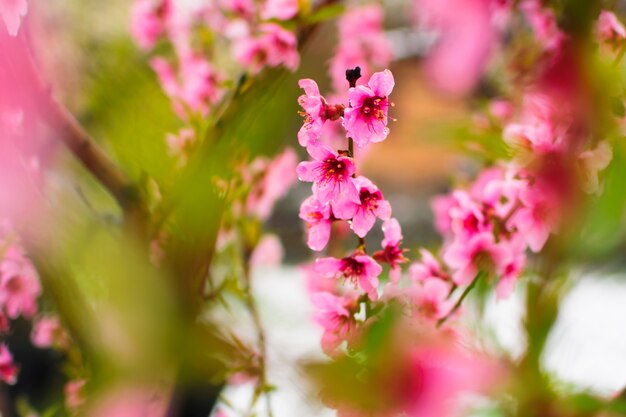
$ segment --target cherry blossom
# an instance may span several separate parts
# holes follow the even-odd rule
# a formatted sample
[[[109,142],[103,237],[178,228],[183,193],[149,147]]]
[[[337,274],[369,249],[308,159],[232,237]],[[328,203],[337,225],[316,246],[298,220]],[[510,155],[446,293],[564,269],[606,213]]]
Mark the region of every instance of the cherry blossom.
[[[171,0],[135,0],[131,12],[131,32],[134,39],[141,48],[145,50],[152,49],[159,38],[165,34],[165,22],[171,12]]]
[[[299,142],[301,146],[307,146],[309,142],[319,139],[324,123],[328,120],[333,121],[337,120],[343,115],[344,105],[328,105],[324,97],[320,95],[319,88],[316,82],[310,79],[303,79],[299,81],[299,86],[306,92],[299,97],[298,101],[300,105],[304,110],[303,114],[305,122],[298,133]]]
[[[448,275],[444,272],[442,267],[432,253],[425,249],[420,249],[421,261],[412,263],[409,268],[409,275],[411,279],[417,282],[424,282],[431,278],[438,278],[444,280],[448,280]]]
[[[320,251],[326,246],[330,237],[332,221],[332,214],[330,204],[321,203],[315,196],[309,196],[302,204],[300,208],[299,217],[306,223],[307,235],[307,245],[313,250]]]
[[[316,308],[314,319],[324,329],[324,333],[322,337],[322,346],[325,352],[332,354],[342,342],[350,339],[354,334],[356,330],[356,321],[353,316],[358,307],[357,300],[353,295],[337,296],[327,292],[320,292],[312,295],[311,298],[313,304]]]
[[[404,256],[405,250],[401,249],[400,244],[403,238],[401,228],[399,222],[394,218],[390,218],[384,222],[382,228],[384,235],[381,245],[383,250],[372,254],[375,260],[386,263],[391,267],[390,272],[390,278],[393,283],[397,283],[400,279],[401,271],[400,264],[405,263],[408,261]]]
[[[333,204],[333,211],[336,217],[343,219],[352,219],[350,227],[359,237],[365,237],[374,225],[377,217],[383,220],[388,220],[391,215],[391,206],[388,201],[384,199],[382,194],[378,188],[368,179],[362,176],[355,178],[354,183],[359,193],[359,203],[357,204],[350,200],[344,199]]]
[[[596,29],[599,37],[602,41],[611,43],[614,42],[623,41],[626,37],[626,29],[613,12],[606,10],[602,10],[599,15]]]
[[[378,296],[376,289],[379,284],[378,277],[382,271],[382,267],[371,257],[356,251],[353,255],[340,259],[330,257],[317,259],[314,265],[315,272],[327,277],[344,278],[355,285],[359,285],[369,296],[371,300],[376,300]]]
[[[297,167],[297,173],[300,180],[314,183],[314,191],[319,200],[323,203],[332,202],[336,203],[345,200],[360,204],[359,193],[352,177],[355,172],[355,166],[352,158],[341,155],[335,152],[328,146],[321,143],[310,143],[307,147],[308,154],[315,160],[308,162],[301,162]]]
[[[298,11],[298,0],[266,0],[262,7],[261,14],[262,19],[271,19],[288,20],[292,18],[297,15]]]
[[[501,274],[510,257],[509,251],[502,245],[497,243],[491,233],[483,232],[474,235],[467,240],[463,239],[459,239],[452,243],[445,251],[443,256],[445,261],[454,271],[452,278],[457,285],[468,285],[474,280],[481,271],[498,275]]]
[[[36,271],[28,259],[15,247],[10,247],[0,265],[0,304],[3,305],[8,317],[14,319],[21,315],[23,315],[28,318],[32,317],[37,311],[37,299],[41,292],[41,288]]]
[[[388,136],[389,130],[387,126],[388,120],[388,108],[390,104],[388,97],[391,93],[395,84],[393,76],[389,70],[373,74],[369,81],[367,86],[361,85],[350,89],[349,93],[350,107],[346,108],[344,112],[344,125],[347,137],[353,138],[356,144],[361,147],[366,145],[371,142],[381,142]]]
[[[41,348],[47,348],[57,346],[66,347],[69,342],[69,337],[62,326],[57,316],[46,315],[39,318],[34,324],[31,336],[31,340],[34,345]]]

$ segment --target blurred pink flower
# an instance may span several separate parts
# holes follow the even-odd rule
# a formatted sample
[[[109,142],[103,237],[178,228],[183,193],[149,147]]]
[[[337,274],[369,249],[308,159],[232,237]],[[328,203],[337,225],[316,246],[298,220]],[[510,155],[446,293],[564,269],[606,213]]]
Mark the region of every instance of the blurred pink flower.
[[[165,22],[171,12],[171,0],[135,0],[131,10],[131,33],[135,41],[142,49],[147,50],[152,49],[160,37],[165,34]]]
[[[520,193],[520,199],[522,205],[511,219],[533,252],[539,252],[543,247],[556,224],[559,215],[558,210],[558,202],[556,196],[545,187],[537,186],[529,187],[528,186]]]
[[[347,137],[353,138],[356,144],[360,147],[366,146],[369,142],[381,142],[388,136],[389,130],[387,126],[388,120],[388,108],[390,104],[388,97],[391,93],[395,83],[392,73],[388,70],[373,74],[369,81],[367,86],[361,85],[354,88],[350,88],[349,93],[350,107],[346,108],[344,112],[344,125]]]
[[[288,20],[294,17],[298,12],[298,0],[265,0],[261,10],[261,17],[266,20],[271,19]]]
[[[321,251],[327,244],[330,237],[332,221],[331,218],[332,215],[329,203],[323,204],[314,196],[309,196],[302,204],[300,208],[299,217],[306,222],[307,238],[307,244],[312,250]]]
[[[57,344],[67,337],[57,316],[46,315],[39,318],[34,322],[31,336],[31,340],[34,345],[41,348],[46,348],[51,347]]]
[[[621,41],[626,38],[626,30],[623,25],[612,11],[604,10],[600,12],[596,28],[599,39],[605,42],[612,42]]]
[[[348,340],[354,335],[356,328],[356,321],[353,314],[358,310],[357,296],[353,295],[337,296],[327,292],[318,292],[311,296],[312,302],[316,309],[314,316],[315,321],[324,329],[321,343],[325,352],[330,355],[337,349],[342,342]]]
[[[297,155],[293,149],[288,147],[271,161],[265,170],[265,173],[261,181],[257,183],[249,193],[246,203],[246,208],[247,212],[254,215],[261,220],[266,220],[272,213],[275,203],[280,199],[285,196],[296,180]]]
[[[169,399],[167,394],[161,389],[127,386],[129,387],[119,387],[106,393],[96,401],[90,409],[88,415],[92,417],[165,417]]]
[[[431,278],[422,282],[422,284],[411,287],[412,292],[411,297],[420,317],[432,321],[436,321],[446,316],[450,311],[453,305],[453,301],[448,299],[451,288],[450,284],[437,278]]]
[[[65,404],[68,409],[74,411],[78,409],[85,404],[86,400],[83,390],[87,380],[81,379],[75,379],[77,380],[72,380],[67,383],[64,388],[65,400]]]
[[[260,240],[251,255],[250,264],[253,267],[275,267],[280,265],[284,254],[283,246],[278,236],[271,234],[265,234]]]
[[[41,292],[41,288],[37,274],[31,262],[15,247],[10,247],[0,265],[0,304],[3,305],[8,317],[14,319],[21,315],[27,318],[34,316],[37,311],[37,299]]]
[[[458,285],[466,285],[470,284],[480,271],[500,275],[510,259],[509,251],[503,245],[496,242],[492,233],[484,232],[475,234],[468,239],[458,238],[450,245],[445,250],[443,258],[447,265],[454,271],[453,276],[454,282]]]
[[[14,364],[12,355],[5,344],[3,342],[0,346],[0,380],[1,380],[8,384],[13,384],[17,381],[18,367]]]
[[[545,8],[540,0],[525,0],[519,6],[524,13],[534,31],[536,37],[543,45],[545,49],[551,51],[560,47],[565,39],[565,35],[558,26],[555,14],[549,9]]]
[[[19,30],[22,18],[25,17],[28,11],[28,4],[26,0],[0,0],[0,14],[5,24],[7,31],[10,36],[16,36]]]
[[[448,275],[443,270],[440,264],[434,256],[427,249],[420,249],[421,261],[412,263],[409,268],[409,275],[411,279],[417,282],[424,282],[431,278],[438,278],[444,280],[448,280]]]
[[[467,94],[474,88],[484,72],[498,36],[492,17],[491,0],[451,0],[447,1],[433,0],[414,0],[415,12],[416,19],[420,24],[438,31],[439,39],[426,59],[425,66],[426,73],[436,86],[446,92],[453,94]]]
[[[382,271],[382,267],[371,257],[361,253],[357,252],[351,256],[340,259],[330,257],[317,259],[314,265],[314,270],[321,275],[328,277],[343,278],[360,287],[364,291],[369,295],[370,299],[375,301],[378,297],[377,288],[379,284],[378,277]]]
[[[254,74],[260,72],[265,66],[276,67],[282,65],[291,70],[295,70],[298,66],[300,57],[297,48],[297,39],[294,33],[289,31],[274,23],[266,23],[259,26],[259,34],[256,36],[245,35],[235,40],[232,51],[235,58],[242,66],[246,67]]]

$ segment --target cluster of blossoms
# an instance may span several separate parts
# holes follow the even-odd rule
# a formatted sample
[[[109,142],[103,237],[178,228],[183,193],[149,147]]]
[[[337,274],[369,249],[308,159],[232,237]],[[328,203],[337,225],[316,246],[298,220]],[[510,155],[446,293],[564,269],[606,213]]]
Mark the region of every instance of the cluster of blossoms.
[[[158,76],[164,91],[172,101],[178,114],[184,119],[197,114],[206,116],[225,93],[225,84],[228,80],[227,73],[233,73],[232,68],[225,64],[218,68],[213,62],[223,61],[220,54],[227,52],[233,62],[254,75],[267,66],[272,67],[283,66],[293,71],[299,65],[298,41],[295,33],[285,28],[290,21],[299,15],[299,6],[297,0],[265,0],[261,5],[252,0],[227,0],[215,2],[203,2],[193,5],[178,0],[137,0],[133,6],[131,31],[138,45],[146,51],[151,51],[160,40],[167,40],[173,47],[175,61],[162,56],[152,57],[151,64]],[[228,51],[217,50],[222,46],[212,39],[214,34],[223,35],[228,42]]]

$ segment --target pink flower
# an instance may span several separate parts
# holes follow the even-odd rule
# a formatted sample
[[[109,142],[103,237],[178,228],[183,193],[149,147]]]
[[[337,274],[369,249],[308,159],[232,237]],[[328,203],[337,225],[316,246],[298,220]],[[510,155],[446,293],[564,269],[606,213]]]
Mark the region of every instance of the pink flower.
[[[135,41],[142,49],[147,50],[153,48],[159,37],[161,37],[165,32],[164,22],[167,15],[171,13],[171,7],[170,0],[135,0],[131,12],[131,33]]]
[[[382,267],[371,257],[361,253],[357,252],[351,256],[340,259],[330,257],[326,258],[317,259],[314,265],[315,272],[327,277],[341,277],[352,282],[356,287],[357,283],[369,296],[371,300],[376,300],[378,296],[376,289],[379,283],[378,277],[382,271]]]
[[[0,0],[0,14],[5,24],[7,30],[10,36],[17,36],[20,26],[22,18],[28,13],[28,4],[26,0]]]
[[[324,276],[316,272],[313,264],[306,264],[300,266],[299,270],[305,279],[308,293],[312,295],[318,292],[335,292],[338,286],[336,278]]]
[[[493,10],[491,6],[493,2],[489,0],[449,0],[444,2],[439,0],[414,0],[416,19],[419,23],[437,31],[440,36],[426,59],[425,66],[426,73],[436,86],[446,92],[453,94],[466,94],[474,88],[486,69],[491,53],[498,38],[492,19]]]
[[[13,385],[17,381],[18,367],[14,364],[12,355],[4,343],[0,345],[0,380],[4,381],[5,383]]]
[[[297,39],[294,33],[289,31],[274,23],[266,23],[259,26],[259,35],[256,37],[244,36],[236,40],[233,46],[233,53],[236,60],[243,66],[247,67],[253,74],[257,74],[266,65],[273,67],[282,65],[291,70],[295,70],[299,64],[299,54],[297,48]]]
[[[295,169],[296,171],[297,157],[295,151],[291,148],[286,148],[283,152],[275,157],[269,164],[265,170],[265,174],[260,182],[253,187],[248,196],[246,203],[246,211],[251,214],[262,220],[266,220],[271,214],[275,204],[278,200],[285,196],[296,180]]]
[[[599,172],[607,168],[611,161],[613,156],[611,147],[606,141],[602,141],[593,149],[582,152],[578,157],[581,177],[581,186],[586,193],[593,194],[599,194],[601,191],[599,176]]]
[[[298,0],[265,0],[264,4],[261,11],[261,17],[266,20],[275,18],[281,20],[288,20],[294,17],[298,12]]]
[[[69,337],[62,326],[57,316],[47,315],[41,317],[34,323],[31,338],[32,344],[40,348],[48,348],[56,345],[59,346],[66,346],[69,342]]]
[[[454,282],[458,285],[466,285],[472,282],[480,271],[500,275],[511,257],[503,245],[496,243],[492,233],[486,232],[482,232],[474,235],[468,239],[458,239],[446,248],[443,258],[447,265],[454,271],[453,276]]]
[[[316,82],[310,79],[300,79],[299,86],[306,92],[297,99],[304,112],[300,113],[304,116],[304,123],[298,133],[299,142],[301,146],[307,146],[309,142],[320,138],[322,128],[327,120],[333,121],[338,119],[343,115],[344,105],[328,105],[324,97],[320,95],[319,88]]]
[[[437,259],[426,249],[420,249],[421,261],[419,262],[412,263],[409,269],[409,275],[411,279],[417,282],[424,282],[431,278],[438,278],[444,280],[448,280],[448,276],[444,271]]]
[[[350,228],[360,237],[365,237],[373,226],[377,218],[384,220],[388,220],[391,215],[391,206],[388,201],[384,199],[382,194],[376,186],[368,179],[360,175],[353,181],[359,193],[359,198],[360,202],[357,204],[349,200],[344,200],[338,201],[332,205],[334,214],[337,218],[344,219],[352,219]]]
[[[450,284],[439,279],[427,279],[420,287],[415,288],[412,297],[415,306],[420,316],[428,320],[436,321],[446,316],[452,308],[453,304],[448,298],[451,289]]]
[[[310,196],[301,204],[299,217],[306,222],[307,236],[307,244],[312,250],[319,251],[323,249],[327,244],[330,237],[332,221],[331,218],[332,214],[330,204],[323,204],[314,196]]]
[[[366,145],[371,142],[381,142],[387,137],[389,130],[387,126],[388,120],[387,112],[390,104],[388,97],[392,91],[395,83],[392,73],[387,69],[382,72],[374,73],[370,79],[367,86],[360,85],[349,90],[350,107],[345,109],[344,114],[344,125],[347,137],[353,138],[356,144],[361,147]]]
[[[332,354],[339,346],[342,342],[350,339],[354,335],[356,328],[356,321],[353,314],[359,309],[356,296],[336,296],[327,292],[320,292],[312,295],[312,302],[317,309],[314,316],[315,321],[324,328],[324,333],[322,337],[322,347],[327,354]]]
[[[545,9],[539,0],[524,0],[519,7],[524,13],[534,31],[536,37],[543,45],[546,50],[554,50],[561,46],[565,38],[565,34],[559,29],[556,17],[552,11]]]
[[[487,231],[491,229],[489,221],[486,219],[481,206],[476,203],[467,192],[461,190],[457,190],[446,196],[434,198],[432,206],[435,214],[435,223],[438,230],[445,237],[450,238],[457,235],[467,237],[480,232]]]
[[[314,160],[309,162],[301,162],[297,167],[297,173],[300,180],[314,183],[313,189],[315,194],[320,202],[324,204],[329,202],[334,203],[348,200],[360,205],[359,193],[352,177],[355,171],[355,166],[352,159],[346,156],[340,155],[332,150],[329,146],[316,142],[312,142],[307,147],[307,151]]]
[[[113,416],[120,417],[162,417],[166,415],[169,402],[169,395],[160,388],[153,388],[128,386],[126,387],[119,387],[108,392],[103,395],[94,402],[87,415],[91,417],[109,417]]]
[[[180,158],[180,162],[184,164],[187,160],[188,154],[192,146],[195,141],[195,131],[191,128],[184,128],[179,131],[178,134],[166,134],[166,141],[170,155],[175,156]]]
[[[13,319],[17,318],[20,314],[28,318],[33,316],[37,310],[37,299],[41,293],[41,289],[37,274],[34,268],[28,259],[24,257],[18,249],[10,247],[0,265],[0,304],[4,305],[5,310],[8,316]]]
[[[498,299],[505,299],[510,295],[514,288],[514,287],[526,264],[526,245],[523,236],[516,232],[509,241],[504,242],[510,249],[511,256],[504,268],[495,289],[496,295]]]
[[[381,245],[382,245],[383,250],[374,253],[373,256],[376,261],[386,263],[391,266],[390,274],[390,278],[393,283],[396,283],[400,280],[401,270],[399,265],[408,261],[404,256],[405,250],[400,248],[400,244],[403,238],[401,229],[398,221],[394,218],[390,218],[384,222],[382,228],[384,235]]]
[[[72,380],[67,383],[64,388],[65,400],[66,407],[70,410],[74,411],[84,405],[86,401],[85,396],[83,390],[86,383],[86,379],[75,379],[77,380]]]
[[[559,215],[558,204],[555,196],[544,187],[538,186],[524,188],[520,194],[520,200],[523,204],[511,219],[533,252],[539,252],[543,247],[556,224]]]
[[[261,239],[252,253],[250,261],[250,265],[253,267],[274,267],[280,265],[284,254],[283,247],[279,238],[273,234],[266,234]]]
[[[603,10],[600,14],[598,20],[596,29],[599,37],[602,41],[609,42],[613,42],[620,41],[626,38],[626,30],[622,24],[612,11]]]

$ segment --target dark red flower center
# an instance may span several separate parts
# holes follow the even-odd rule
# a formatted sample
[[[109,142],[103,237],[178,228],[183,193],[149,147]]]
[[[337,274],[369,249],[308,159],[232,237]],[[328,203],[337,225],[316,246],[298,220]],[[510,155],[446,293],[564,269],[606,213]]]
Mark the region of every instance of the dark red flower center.
[[[385,114],[385,110],[387,106],[387,102],[386,97],[373,96],[375,97],[370,97],[364,100],[361,108],[361,112],[367,117],[374,118],[377,120],[384,120]]]

